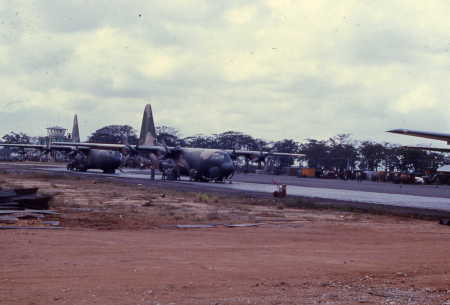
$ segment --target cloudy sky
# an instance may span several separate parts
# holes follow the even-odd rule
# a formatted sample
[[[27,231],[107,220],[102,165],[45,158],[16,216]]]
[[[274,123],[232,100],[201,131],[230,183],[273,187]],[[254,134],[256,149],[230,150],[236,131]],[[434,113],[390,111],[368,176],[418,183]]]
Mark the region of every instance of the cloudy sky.
[[[428,142],[418,139],[387,134],[385,130],[398,127],[442,131],[450,130],[449,82],[450,76],[450,1],[385,1],[359,0],[325,1],[275,0],[247,1],[173,0],[169,1],[141,0],[68,0],[62,1],[0,0],[0,107],[0,135],[13,130],[41,136],[50,124],[70,127],[73,114],[78,113],[83,139],[98,128],[111,124],[128,124],[138,129],[145,103],[152,103],[156,124],[174,126],[185,136],[201,133],[208,134],[232,130],[240,131],[269,140],[292,138],[302,142],[305,138],[325,139],[340,133],[351,133],[354,138],[407,144]]]

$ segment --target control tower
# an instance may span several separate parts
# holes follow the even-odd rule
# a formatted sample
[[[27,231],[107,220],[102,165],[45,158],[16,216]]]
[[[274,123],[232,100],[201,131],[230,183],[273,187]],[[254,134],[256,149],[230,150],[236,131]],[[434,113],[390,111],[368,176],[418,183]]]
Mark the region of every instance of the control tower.
[[[48,139],[48,145],[49,145],[54,142],[61,142],[65,141],[65,137],[67,129],[64,128],[59,126],[55,126],[46,128],[47,129]],[[63,160],[64,156],[60,154],[62,153],[61,152],[55,151],[51,151],[49,155],[51,159],[51,160],[56,161]]]
[[[66,141],[65,140],[65,136],[67,129],[57,126],[53,126],[55,127],[48,127],[47,130],[48,137],[49,141],[49,143]]]

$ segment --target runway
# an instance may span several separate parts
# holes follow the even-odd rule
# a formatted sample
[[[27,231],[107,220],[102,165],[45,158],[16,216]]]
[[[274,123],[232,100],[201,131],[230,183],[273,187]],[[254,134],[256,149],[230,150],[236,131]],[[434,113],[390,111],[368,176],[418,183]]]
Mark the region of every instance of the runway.
[[[411,185],[397,185],[390,183],[378,183],[366,181],[359,183],[352,181],[332,180],[283,176],[244,174],[236,175],[232,184],[226,183],[210,183],[192,182],[185,178],[180,181],[160,181],[160,176],[156,175],[156,181],[150,181],[149,176],[149,171],[141,170],[127,169],[116,174],[104,174],[99,171],[91,171],[84,173],[72,173],[60,166],[54,166],[0,163],[0,167],[5,169],[18,168],[35,171],[42,171],[50,173],[70,173],[76,175],[101,177],[124,181],[128,183],[169,185],[176,188],[178,186],[184,189],[221,191],[233,191],[243,193],[257,193],[270,194],[275,190],[273,182],[288,184],[288,195],[293,196],[351,202],[370,205],[380,205],[405,208],[423,209],[450,212],[450,186]]]

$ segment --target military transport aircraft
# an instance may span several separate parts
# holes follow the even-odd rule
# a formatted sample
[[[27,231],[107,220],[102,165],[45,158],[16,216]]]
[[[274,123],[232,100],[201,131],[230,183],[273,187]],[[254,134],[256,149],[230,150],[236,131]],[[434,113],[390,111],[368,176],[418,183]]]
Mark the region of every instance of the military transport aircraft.
[[[122,164],[122,156],[120,152],[108,150],[93,149],[80,146],[81,147],[76,147],[67,144],[73,143],[79,143],[80,139],[77,115],[75,114],[73,122],[72,133],[72,142],[60,142],[60,145],[53,145],[53,143],[43,144],[10,144],[0,143],[0,146],[11,147],[15,147],[23,149],[37,149],[47,153],[51,151],[66,151],[71,159],[71,160],[67,165],[67,169],[78,171],[85,171],[89,169],[100,169],[107,173],[114,173],[117,168]]]
[[[69,146],[81,151],[91,151],[95,150],[106,151],[128,151],[132,153],[142,155],[150,159],[153,167],[152,176],[154,178],[154,168],[161,171],[163,178],[173,179],[177,179],[181,176],[189,176],[192,180],[199,181],[222,181],[231,179],[235,170],[233,159],[242,156],[250,160],[257,161],[264,161],[267,156],[281,156],[302,157],[302,154],[281,153],[275,152],[253,151],[237,150],[231,149],[227,150],[180,147],[169,147],[163,144],[158,144],[156,134],[151,106],[148,103],[145,107],[142,122],[139,141],[137,145],[117,144],[89,143],[77,143],[55,142],[54,145]]]
[[[405,135],[425,138],[444,141],[449,145],[450,145],[450,134],[433,132],[425,131],[420,131],[404,129],[392,129],[394,130],[389,130],[386,132]],[[407,148],[420,149],[432,151],[443,152],[450,152],[450,148],[438,148],[419,146],[406,146]]]

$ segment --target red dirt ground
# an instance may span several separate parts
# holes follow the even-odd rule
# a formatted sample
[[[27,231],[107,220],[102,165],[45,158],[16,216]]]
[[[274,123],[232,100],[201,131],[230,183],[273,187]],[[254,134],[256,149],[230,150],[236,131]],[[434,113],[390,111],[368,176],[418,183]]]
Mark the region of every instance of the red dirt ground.
[[[28,186],[37,185],[44,190],[55,194],[55,207],[62,212],[61,221],[66,227],[62,230],[42,231],[22,230],[0,231],[0,305],[80,304],[79,305],[234,304],[445,304],[450,301],[450,228],[433,222],[386,216],[367,215],[335,211],[288,209],[275,205],[245,204],[248,199],[216,198],[192,194],[168,193],[161,197],[162,190],[149,189],[73,179],[66,179],[56,182],[40,177],[10,175],[6,177],[11,184]],[[257,227],[246,228],[176,229],[172,227],[161,228],[164,224],[210,222],[219,223],[261,221],[265,216],[267,220]],[[121,190],[110,199],[104,194],[116,186]],[[78,189],[80,198],[75,204],[71,200]],[[102,215],[109,215],[96,230],[95,223],[100,222]],[[77,212],[77,208],[92,208],[92,212]],[[151,206],[141,207],[151,198]],[[206,209],[200,216],[194,214]]]

